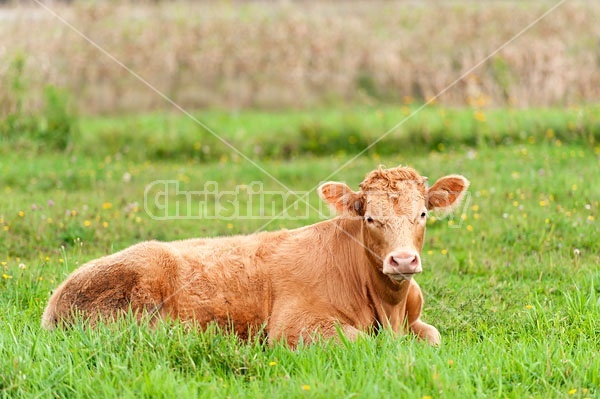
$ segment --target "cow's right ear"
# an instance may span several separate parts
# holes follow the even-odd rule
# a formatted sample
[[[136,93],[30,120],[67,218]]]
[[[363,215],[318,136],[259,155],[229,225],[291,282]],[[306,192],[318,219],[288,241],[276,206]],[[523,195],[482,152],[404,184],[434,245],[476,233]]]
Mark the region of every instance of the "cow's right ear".
[[[331,206],[339,215],[347,214],[355,216],[362,216],[364,213],[364,209],[363,198],[361,194],[353,191],[345,183],[332,182],[328,182],[323,184],[318,188],[318,192],[321,198]]]

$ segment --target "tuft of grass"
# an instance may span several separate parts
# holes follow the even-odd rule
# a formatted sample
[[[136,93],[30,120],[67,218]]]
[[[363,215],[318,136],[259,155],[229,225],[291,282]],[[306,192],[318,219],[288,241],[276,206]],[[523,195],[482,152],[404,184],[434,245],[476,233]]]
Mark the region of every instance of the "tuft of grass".
[[[77,133],[77,119],[70,105],[70,101],[67,93],[53,86],[47,86],[45,89],[45,106],[41,120],[42,124],[33,140],[41,142],[46,149],[53,149],[61,151],[67,150],[69,145],[74,141]]]
[[[7,151],[18,149],[33,152],[41,152],[50,150],[67,151],[70,145],[76,140],[77,132],[77,118],[71,106],[67,92],[50,85],[44,88],[44,107],[40,112],[32,113],[23,110],[20,91],[24,88],[18,73],[12,88],[13,93],[17,100],[17,104],[14,110],[10,110],[0,120],[0,141]],[[22,67],[20,60],[15,68],[20,71]]]

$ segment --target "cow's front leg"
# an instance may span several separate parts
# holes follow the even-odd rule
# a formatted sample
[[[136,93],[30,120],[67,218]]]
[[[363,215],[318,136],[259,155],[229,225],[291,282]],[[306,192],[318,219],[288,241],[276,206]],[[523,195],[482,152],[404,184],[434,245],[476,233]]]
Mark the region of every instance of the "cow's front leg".
[[[305,344],[311,344],[320,339],[332,339],[336,341],[343,341],[342,336],[351,341],[355,341],[362,332],[351,325],[343,324],[334,319],[324,320],[316,318],[314,321],[305,320],[305,324],[301,326],[289,326],[285,328],[283,336],[291,347],[296,347],[301,341]]]
[[[423,298],[421,290],[416,281],[411,280],[406,305],[406,311],[409,330],[422,339],[435,346],[439,346],[441,343],[441,336],[438,330],[433,326],[420,320],[423,303]]]
[[[324,305],[320,312],[319,306],[312,304],[304,306],[289,306],[275,312],[272,316],[268,326],[269,339],[271,342],[283,339],[287,342],[289,346],[295,348],[301,341],[305,344],[309,344],[320,338],[339,340],[342,333],[349,341],[353,341],[361,334],[360,330],[349,324],[342,322],[334,317],[328,316],[324,316],[331,307]]]
[[[320,329],[322,332],[322,336],[327,339],[331,338],[335,339],[339,339],[341,334],[349,340],[354,341],[363,333],[358,329],[352,326],[347,324],[343,324],[339,322],[335,322],[333,326],[326,326]]]

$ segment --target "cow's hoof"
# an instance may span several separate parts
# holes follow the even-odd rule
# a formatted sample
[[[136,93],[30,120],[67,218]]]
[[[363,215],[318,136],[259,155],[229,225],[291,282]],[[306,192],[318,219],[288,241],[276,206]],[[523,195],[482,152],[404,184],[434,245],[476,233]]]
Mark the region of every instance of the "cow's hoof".
[[[427,342],[431,345],[437,347],[441,345],[441,336],[439,332],[435,327],[431,326],[428,327],[430,327],[423,331],[423,334],[421,334],[421,338]]]

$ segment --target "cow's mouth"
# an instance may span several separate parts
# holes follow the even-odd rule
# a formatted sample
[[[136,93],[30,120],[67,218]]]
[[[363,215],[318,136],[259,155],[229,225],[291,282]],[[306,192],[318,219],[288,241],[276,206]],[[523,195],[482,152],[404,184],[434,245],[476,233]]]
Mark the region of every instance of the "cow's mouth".
[[[397,281],[410,280],[416,273],[396,273],[392,274],[387,274],[389,277]]]

